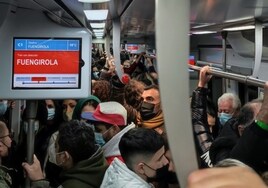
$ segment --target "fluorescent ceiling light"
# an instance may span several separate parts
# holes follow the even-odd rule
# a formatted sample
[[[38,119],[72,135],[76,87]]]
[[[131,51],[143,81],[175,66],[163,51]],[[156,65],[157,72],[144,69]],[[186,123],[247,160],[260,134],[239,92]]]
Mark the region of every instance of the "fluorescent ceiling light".
[[[105,23],[90,23],[91,27],[95,29],[96,27],[96,29],[100,28],[104,28],[105,27]]]
[[[93,29],[93,32],[96,33],[104,33],[104,29]]]
[[[86,3],[101,3],[111,1],[109,0],[79,0],[79,2]]]
[[[86,16],[88,20],[106,20],[107,18],[108,13],[108,9],[103,9],[99,10],[84,10]]]
[[[255,26],[253,25],[246,25],[248,26],[244,26],[232,27],[223,29],[223,30],[228,31],[237,31],[244,30],[255,29]]]
[[[209,34],[216,33],[216,31],[196,31],[192,32],[192,34]]]
[[[98,39],[102,39],[104,37],[99,36],[95,37]]]
[[[103,36],[105,34],[103,33],[94,33],[96,37],[97,36]]]

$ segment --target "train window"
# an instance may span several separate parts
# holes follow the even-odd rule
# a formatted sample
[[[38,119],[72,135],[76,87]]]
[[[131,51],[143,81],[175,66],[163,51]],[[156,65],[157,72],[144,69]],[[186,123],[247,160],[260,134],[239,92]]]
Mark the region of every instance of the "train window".
[[[51,88],[70,89],[76,89],[82,87],[80,82],[81,78],[81,46],[82,38],[14,38],[13,43],[13,60],[12,89],[40,89],[44,88],[47,89]]]

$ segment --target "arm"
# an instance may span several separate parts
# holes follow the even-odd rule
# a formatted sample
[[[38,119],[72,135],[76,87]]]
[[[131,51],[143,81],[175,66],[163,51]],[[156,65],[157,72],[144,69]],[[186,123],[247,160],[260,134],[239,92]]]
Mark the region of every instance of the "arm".
[[[202,166],[211,166],[208,151],[210,147],[213,140],[212,136],[210,133],[207,120],[206,104],[207,96],[207,89],[205,88],[204,87],[209,80],[210,78],[207,76],[206,71],[208,71],[208,67],[203,67],[200,72],[198,87],[197,89],[193,91],[191,104],[192,118],[192,122],[194,133],[195,142],[196,142],[197,151],[202,160]]]
[[[31,181],[32,182],[31,185],[32,188],[49,188],[49,182],[45,180],[44,173],[43,175],[42,170],[40,164],[40,163],[36,156],[34,154],[33,163],[31,165],[25,162],[21,164],[26,172],[27,175]]]

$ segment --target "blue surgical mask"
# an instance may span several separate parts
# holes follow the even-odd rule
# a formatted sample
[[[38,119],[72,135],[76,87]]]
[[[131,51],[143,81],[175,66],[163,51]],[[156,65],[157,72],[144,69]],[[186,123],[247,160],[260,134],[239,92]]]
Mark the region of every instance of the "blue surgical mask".
[[[220,113],[219,116],[219,120],[221,124],[222,125],[224,125],[231,117],[232,119],[232,114],[222,113]]]
[[[106,142],[105,141],[103,137],[102,133],[100,133],[94,132],[95,136],[95,140],[96,144],[100,145],[102,148],[103,144],[104,146]]]
[[[47,108],[48,114],[47,120],[50,120],[54,119],[55,115],[55,108]]]
[[[5,113],[7,109],[7,100],[4,100],[0,102],[0,116],[3,116]]]
[[[99,73],[100,72],[97,71],[93,72],[93,74],[95,79],[99,79]]]

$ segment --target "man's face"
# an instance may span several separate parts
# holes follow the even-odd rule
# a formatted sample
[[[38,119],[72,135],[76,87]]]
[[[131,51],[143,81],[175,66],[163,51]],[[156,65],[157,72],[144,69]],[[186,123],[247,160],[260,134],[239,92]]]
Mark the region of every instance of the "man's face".
[[[234,112],[232,100],[228,100],[224,101],[221,101],[218,106],[218,113],[220,113],[233,114]]]
[[[94,124],[95,130],[95,132],[100,133],[102,134],[103,138],[106,141],[104,142],[108,142],[111,138],[117,134],[117,133],[113,127],[113,125],[108,126],[100,122],[98,122]]]
[[[169,166],[168,170],[171,172],[175,172],[175,165],[174,165],[171,153],[170,149],[169,151],[168,149],[165,153],[165,155],[169,162]]]
[[[144,163],[143,168],[144,172],[147,177],[155,177],[156,175],[156,170],[161,168],[169,163],[167,159],[164,154],[165,154],[165,150],[164,146],[158,150],[154,155],[149,162],[146,162],[146,166]]]
[[[158,90],[156,89],[151,88],[153,89],[145,90],[143,91],[142,98],[143,96],[143,101],[154,104],[156,104],[160,103],[160,95]]]

